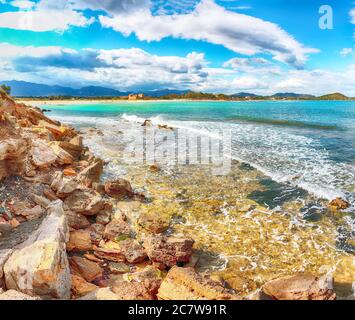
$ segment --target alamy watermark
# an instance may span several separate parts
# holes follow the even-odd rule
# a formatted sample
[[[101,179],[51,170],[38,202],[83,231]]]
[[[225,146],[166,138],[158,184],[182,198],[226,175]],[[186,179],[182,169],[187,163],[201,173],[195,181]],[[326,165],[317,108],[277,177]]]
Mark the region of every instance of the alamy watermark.
[[[319,28],[323,30],[331,30],[334,28],[333,19],[333,10],[331,6],[327,5],[322,5],[319,9],[319,13],[321,16],[319,19]]]
[[[222,130],[210,131],[208,135],[205,134],[193,133],[180,129],[170,129],[164,130],[153,127],[147,127],[139,131],[132,133],[126,132],[124,139],[131,142],[127,144],[124,154],[124,161],[129,164],[138,165],[159,165],[173,167],[189,165],[208,166],[211,170],[211,175],[226,175],[230,172],[232,155],[231,156],[232,137],[231,130]]]

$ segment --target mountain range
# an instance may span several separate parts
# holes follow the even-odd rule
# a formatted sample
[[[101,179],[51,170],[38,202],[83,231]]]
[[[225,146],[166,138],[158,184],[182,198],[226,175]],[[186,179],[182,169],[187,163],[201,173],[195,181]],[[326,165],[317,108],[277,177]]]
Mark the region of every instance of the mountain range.
[[[134,94],[141,93],[147,96],[155,98],[171,95],[183,95],[189,92],[188,90],[183,90],[165,89],[140,92],[124,92],[111,88],[96,86],[88,86],[80,88],[76,88],[53,85],[49,85],[20,81],[10,80],[12,81],[0,81],[0,85],[6,85],[11,87],[11,95],[15,97],[39,97],[64,96],[82,98],[107,97],[118,97],[127,96],[132,93]],[[277,93],[273,95],[265,97],[270,99],[293,99],[291,98],[300,99],[312,99],[317,97],[308,94],[286,93]],[[233,98],[264,98],[264,96],[254,94],[252,93],[241,92],[230,95]],[[341,94],[337,93],[336,94],[321,96],[320,99],[343,100],[348,98]]]
[[[83,97],[115,97],[126,96],[131,93],[143,93],[152,97],[160,97],[165,95],[174,94],[183,94],[189,91],[185,90],[173,90],[167,89],[150,91],[142,92],[122,92],[112,88],[103,87],[99,86],[88,86],[76,89],[74,88],[55,85],[48,85],[28,82],[22,81],[17,81],[13,80],[11,81],[0,81],[0,85],[6,85],[11,87],[11,95],[15,97],[39,97],[60,96]]]

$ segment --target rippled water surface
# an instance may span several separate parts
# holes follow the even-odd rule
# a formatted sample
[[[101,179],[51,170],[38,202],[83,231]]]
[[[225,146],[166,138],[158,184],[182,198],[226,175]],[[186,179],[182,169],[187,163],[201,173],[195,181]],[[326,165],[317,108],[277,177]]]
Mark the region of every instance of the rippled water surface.
[[[140,206],[139,210],[158,215],[172,224],[168,232],[189,234],[197,241],[196,246],[203,253],[198,264],[201,269],[212,269],[236,288],[244,292],[251,292],[268,279],[295,271],[328,272],[333,268],[339,256],[347,253],[354,254],[355,136],[355,103],[351,101],[310,101],[298,102],[289,101],[285,102],[155,102],[88,105],[50,106],[50,116],[82,129],[87,144],[100,156],[109,161],[105,173],[105,177],[123,176],[131,180],[135,188],[147,194],[154,201]],[[151,119],[154,124],[167,124],[182,131],[186,134],[218,138],[223,130],[230,130],[232,137],[231,149],[232,167],[226,176],[214,176],[207,165],[162,166],[162,172],[150,172],[146,164],[126,165],[122,160],[130,143],[125,137],[127,132],[136,135],[143,130],[141,123],[146,119]],[[327,206],[327,202],[337,196],[345,197],[353,206],[345,212],[333,212]],[[89,127],[101,129],[103,136],[84,129]]]

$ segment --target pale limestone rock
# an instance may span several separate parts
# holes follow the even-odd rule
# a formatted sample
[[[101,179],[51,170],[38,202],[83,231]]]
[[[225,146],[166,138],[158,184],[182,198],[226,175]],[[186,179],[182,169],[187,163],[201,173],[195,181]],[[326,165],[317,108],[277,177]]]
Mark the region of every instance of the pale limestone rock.
[[[332,284],[326,276],[318,277],[307,274],[297,274],[292,276],[288,276],[273,280],[265,284],[262,289],[265,298],[277,300],[334,300],[336,296],[332,289]]]
[[[74,161],[74,157],[69,153],[62,148],[57,144],[54,142],[53,141],[50,145],[51,148],[54,153],[57,157],[57,163],[59,163],[61,165],[65,165],[72,164]]]
[[[41,300],[41,298],[39,297],[34,297],[20,292],[15,290],[9,290],[2,293],[0,293],[0,300],[19,300],[17,301],[24,300]]]
[[[32,161],[35,166],[40,168],[47,167],[56,162],[57,158],[57,156],[44,140],[39,139],[32,141],[32,147],[30,151],[30,154],[32,158]]]
[[[157,295],[160,300],[234,300],[239,298],[221,285],[221,283],[210,279],[208,276],[204,276],[197,273],[191,268],[172,267],[160,287]]]
[[[122,300],[119,295],[115,294],[110,288],[100,288],[78,299],[79,300],[106,300],[110,301],[117,300]]]
[[[48,211],[48,215],[43,221],[39,229],[30,236],[28,240],[16,248],[5,264],[4,270],[6,285],[7,289],[13,289],[32,296],[39,296],[45,299],[70,299],[70,274],[69,265],[66,253],[66,247],[65,245],[69,238],[68,228],[65,215],[62,206],[62,202],[59,200],[50,204]]]

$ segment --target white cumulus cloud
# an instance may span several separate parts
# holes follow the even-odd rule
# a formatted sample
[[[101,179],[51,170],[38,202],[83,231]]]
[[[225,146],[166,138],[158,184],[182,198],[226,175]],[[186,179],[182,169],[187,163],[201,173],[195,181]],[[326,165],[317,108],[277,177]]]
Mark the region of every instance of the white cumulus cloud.
[[[164,38],[171,36],[175,38],[200,40],[223,46],[237,53],[248,55],[253,55],[259,53],[267,53],[272,55],[275,60],[287,63],[296,67],[302,67],[306,61],[308,54],[317,52],[317,49],[307,48],[293,38],[292,36],[275,24],[258,18],[243,14],[229,11],[218,5],[213,0],[202,0],[196,7],[193,12],[187,14],[165,15],[152,15],[149,9],[144,8],[134,11],[129,14],[112,14],[112,16],[100,16],[100,22],[104,27],[111,28],[128,36],[134,32],[140,40],[153,41],[159,41]]]

